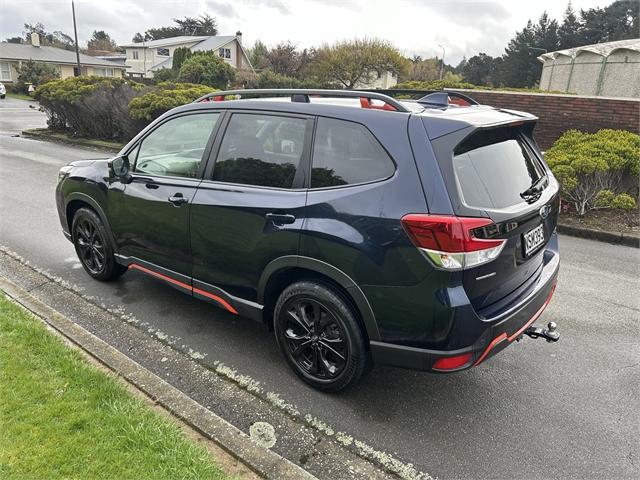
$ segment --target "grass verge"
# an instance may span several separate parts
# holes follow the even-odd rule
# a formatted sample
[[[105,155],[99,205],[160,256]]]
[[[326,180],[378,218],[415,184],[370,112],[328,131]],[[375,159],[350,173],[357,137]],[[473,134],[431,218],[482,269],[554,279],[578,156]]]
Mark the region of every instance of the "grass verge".
[[[22,93],[11,92],[7,92],[6,95],[7,98],[12,98],[24,100],[34,101],[34,99],[30,96],[26,94]]]
[[[124,144],[105,140],[93,139],[72,136],[64,132],[59,132],[51,130],[47,128],[36,128],[36,129],[23,130],[22,135],[28,137],[46,141],[51,141],[86,147],[95,148],[117,152],[124,146]]]
[[[0,294],[0,477],[5,480],[28,478],[183,479],[187,478],[210,479],[227,478],[205,449],[188,441],[177,426],[153,411],[140,400],[130,395],[120,383],[91,365],[76,351],[51,334],[40,321]]]

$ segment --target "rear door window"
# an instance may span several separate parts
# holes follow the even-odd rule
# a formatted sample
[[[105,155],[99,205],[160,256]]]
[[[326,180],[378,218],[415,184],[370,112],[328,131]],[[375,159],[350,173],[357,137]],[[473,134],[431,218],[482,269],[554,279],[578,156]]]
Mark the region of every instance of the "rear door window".
[[[213,172],[213,180],[232,183],[283,188],[292,188],[304,151],[307,120],[303,118],[258,114],[236,114],[231,117],[219,150]]]
[[[313,160],[311,180],[311,188],[318,188],[363,183],[389,178],[395,172],[395,166],[392,160],[374,136],[362,125],[352,122],[326,118],[318,118],[313,153]]]
[[[520,194],[544,177],[545,172],[542,166],[519,133],[516,128],[503,128],[478,132],[472,135],[454,150],[453,164],[458,186],[463,202],[470,207],[497,209],[513,206],[524,201]]]

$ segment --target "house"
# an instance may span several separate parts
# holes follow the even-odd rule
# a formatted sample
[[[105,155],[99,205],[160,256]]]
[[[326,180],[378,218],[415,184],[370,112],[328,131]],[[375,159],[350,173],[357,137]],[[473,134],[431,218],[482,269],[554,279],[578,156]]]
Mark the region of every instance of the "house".
[[[237,32],[234,36],[182,36],[122,45],[126,51],[126,59],[127,73],[132,77],[152,78],[155,72],[163,69],[172,67],[174,51],[178,48],[188,48],[192,51],[216,51],[222,59],[237,69],[253,69],[245,51],[242,46],[242,32]]]
[[[4,83],[14,83],[17,79],[17,68],[25,61],[32,60],[47,63],[53,65],[58,69],[61,78],[73,77],[76,73],[77,67],[76,52],[49,46],[40,46],[38,34],[33,34],[32,39],[32,44],[21,44],[0,42],[0,81]],[[84,54],[80,54],[81,74],[109,77],[123,77],[126,66],[117,64]]]
[[[538,59],[543,65],[539,89],[575,93],[581,95],[615,97],[640,98],[640,39],[636,38],[590,45],[541,54]]]
[[[394,73],[390,71],[383,71],[381,72],[374,73],[373,77],[368,82],[360,81],[355,84],[354,89],[390,89],[397,85],[398,81],[398,76]]]

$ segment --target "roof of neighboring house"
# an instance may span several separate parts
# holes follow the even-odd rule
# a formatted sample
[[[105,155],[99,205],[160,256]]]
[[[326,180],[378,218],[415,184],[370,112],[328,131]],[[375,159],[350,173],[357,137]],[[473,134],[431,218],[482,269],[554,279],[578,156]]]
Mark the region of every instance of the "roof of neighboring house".
[[[195,45],[190,49],[193,51],[202,51],[215,50],[229,43],[237,38],[236,36],[211,36]]]
[[[559,56],[566,56],[574,58],[582,52],[588,52],[600,55],[607,58],[614,50],[621,49],[633,50],[640,52],[640,38],[636,38],[589,45],[551,52],[545,53],[536,58],[542,62],[556,58]]]
[[[0,42],[0,59],[7,60],[32,60],[52,63],[67,64],[77,64],[75,51],[66,50],[50,46],[43,46],[37,47],[27,44],[20,44]],[[81,65],[108,67],[121,67],[111,62],[80,53],[80,61]]]
[[[167,68],[172,68],[173,64],[173,59],[174,58],[170,57],[153,66],[148,70],[152,71],[156,71],[161,70]]]
[[[176,36],[178,37],[173,37],[161,39],[142,42],[136,42],[125,44],[119,45],[122,47],[129,47],[150,48],[159,47],[178,44],[185,43],[189,43],[201,41],[210,38],[209,36]]]

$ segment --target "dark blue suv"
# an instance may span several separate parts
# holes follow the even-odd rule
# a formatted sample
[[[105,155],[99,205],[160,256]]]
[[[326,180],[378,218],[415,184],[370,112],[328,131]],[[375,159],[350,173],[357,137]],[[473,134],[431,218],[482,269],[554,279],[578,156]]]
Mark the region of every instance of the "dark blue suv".
[[[555,341],[557,332],[531,328],[552,297],[559,266],[556,224],[559,208],[558,186],[532,136],[536,118],[528,114],[478,105],[463,95],[435,93],[416,101],[399,101],[379,93],[313,90],[246,90],[215,93],[166,113],[146,128],[109,161],[76,161],[62,168],[56,194],[59,218],[87,273],[98,280],[113,280],[130,268],[149,274],[188,294],[218,305],[233,314],[264,322],[272,330],[289,365],[306,382],[317,388],[335,392],[356,382],[375,363],[436,372],[452,372],[478,365],[526,333]]]

